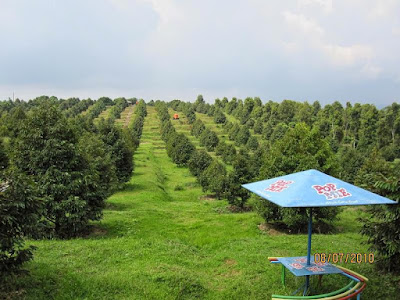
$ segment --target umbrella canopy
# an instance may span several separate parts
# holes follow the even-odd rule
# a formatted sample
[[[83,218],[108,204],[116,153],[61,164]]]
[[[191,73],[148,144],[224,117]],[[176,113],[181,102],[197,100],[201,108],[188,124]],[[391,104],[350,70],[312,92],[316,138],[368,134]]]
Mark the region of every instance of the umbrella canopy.
[[[316,170],[305,171],[243,185],[243,187],[256,194],[282,207],[317,207],[336,206],[359,205],[384,204],[396,204],[397,202],[368,191],[328,175]]]

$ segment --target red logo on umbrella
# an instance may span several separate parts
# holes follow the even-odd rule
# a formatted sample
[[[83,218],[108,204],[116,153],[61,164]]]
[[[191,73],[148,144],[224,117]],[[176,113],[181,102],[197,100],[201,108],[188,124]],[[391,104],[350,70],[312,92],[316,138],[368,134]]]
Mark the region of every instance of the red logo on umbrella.
[[[332,183],[328,183],[322,186],[320,185],[315,185],[311,186],[316,190],[318,194],[324,194],[327,200],[332,200],[340,198],[344,198],[352,195],[348,192],[347,192],[345,188],[341,188],[337,189],[336,185]]]
[[[290,264],[290,266],[296,269],[302,269],[304,266],[301,264],[297,263],[294,263]]]
[[[272,183],[269,187],[265,189],[266,191],[275,192],[281,192],[285,189],[291,184],[295,182],[293,181],[291,181],[279,180],[274,183]]]

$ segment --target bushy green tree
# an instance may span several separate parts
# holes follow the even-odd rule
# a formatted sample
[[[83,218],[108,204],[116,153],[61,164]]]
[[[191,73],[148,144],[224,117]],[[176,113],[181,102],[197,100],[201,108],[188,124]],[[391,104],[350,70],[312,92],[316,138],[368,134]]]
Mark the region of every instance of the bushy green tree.
[[[224,193],[226,188],[226,170],[224,166],[216,160],[214,160],[201,175],[199,181],[204,191],[209,191],[215,194],[218,199],[220,199]]]
[[[161,127],[161,135],[162,139],[166,142],[169,138],[170,135],[175,133],[176,131],[174,127],[170,121],[168,120],[164,122],[162,122]]]
[[[198,150],[194,151],[193,151],[191,156],[188,162],[188,166],[190,171],[194,176],[199,177],[205,169],[207,169],[210,164],[211,164],[212,160],[212,158],[206,151],[202,150],[196,151]]]
[[[259,147],[259,144],[257,138],[254,136],[250,136],[247,142],[246,147],[249,149],[254,151],[255,150]]]
[[[111,120],[107,120],[101,119],[97,126],[98,131],[103,141],[108,147],[110,152],[116,168],[116,173],[118,180],[120,184],[127,182],[130,178],[132,174],[134,166],[133,157],[133,149],[130,148],[120,128],[118,128]]]
[[[193,124],[196,120],[196,115],[194,109],[191,107],[187,109],[185,113],[189,124]]]
[[[221,110],[217,109],[214,113],[214,122],[217,124],[224,124],[226,121],[226,117],[225,115]]]
[[[218,144],[215,149],[215,153],[217,156],[221,156],[224,153],[227,146],[227,144],[223,141],[220,140]]]
[[[223,153],[222,154],[222,159],[225,163],[230,164],[231,164],[234,159],[236,155],[236,148],[231,144],[227,144]]]
[[[392,163],[385,162],[376,150],[367,160],[359,172],[356,182],[361,186],[398,202],[396,205],[376,206],[372,206],[368,208],[370,216],[362,219],[364,225],[362,229],[362,233],[367,236],[371,251],[376,251],[377,255],[377,266],[380,268],[390,272],[396,273],[400,273],[400,236],[399,232],[400,224],[400,186],[399,182],[400,174],[400,164],[398,160]]]
[[[244,126],[242,126],[239,131],[237,135],[236,134],[235,143],[238,146],[242,145],[246,145],[247,142],[250,137],[250,133],[249,129]]]
[[[19,271],[23,263],[32,259],[34,247],[32,246],[26,247],[24,244],[24,238],[27,234],[31,233],[32,229],[37,223],[39,216],[40,201],[35,196],[35,185],[31,178],[20,173],[14,167],[7,172],[2,174],[1,178],[2,182],[0,185],[0,284],[7,275]]]
[[[201,134],[199,138],[200,142],[200,145],[205,147],[207,150],[208,151],[213,151],[217,145],[218,145],[219,141],[218,137],[215,132],[210,130],[211,129],[205,129]]]
[[[228,133],[229,140],[233,140],[232,141],[236,139],[236,137],[238,134],[240,130],[240,126],[239,125],[235,123],[230,129]]]
[[[91,168],[92,164],[86,160],[81,150],[78,146],[79,140],[75,126],[64,117],[54,104],[44,102],[38,107],[33,109],[22,124],[18,137],[12,141],[10,164],[15,166],[16,170],[34,182],[36,186],[36,196],[42,200],[42,228],[51,236],[56,236],[64,238],[78,235],[86,230],[90,220],[97,220],[101,218],[101,213],[106,198],[103,189],[111,188],[106,186],[100,186],[101,182],[96,175],[99,171]]]
[[[238,207],[243,209],[247,201],[250,196],[249,192],[240,185],[251,182],[252,176],[251,171],[249,167],[249,160],[250,158],[242,153],[241,153],[236,156],[233,162],[233,171],[229,175],[227,179],[227,183],[226,196],[230,204]]]
[[[206,128],[203,122],[199,119],[197,119],[192,125],[191,131],[191,135],[192,135],[198,138],[201,134]]]
[[[265,179],[293,173],[310,169],[317,169],[331,175],[336,176],[338,168],[334,154],[329,145],[326,141],[322,139],[317,129],[310,130],[305,124],[299,123],[294,128],[290,128],[281,140],[277,140],[271,147],[270,151],[264,157],[259,177]],[[265,217],[267,222],[281,222],[291,230],[299,231],[305,228],[308,221],[306,210],[302,208],[291,209],[277,207],[273,204],[266,203],[262,200],[259,204],[259,210],[262,216]],[[324,224],[328,224],[332,222],[339,211],[337,208],[314,208],[314,215],[316,223]]]
[[[289,127],[289,126],[284,123],[279,123],[273,130],[272,134],[270,135],[269,139],[271,142],[272,143],[283,138],[287,131],[288,131]]]
[[[167,143],[167,153],[171,158],[173,162],[180,166],[186,165],[195,149],[193,145],[186,136],[187,135],[175,133],[169,136]]]
[[[261,134],[263,130],[263,122],[259,119],[257,119],[254,125],[253,129],[255,134]]]
[[[355,149],[347,145],[341,147],[336,155],[336,158],[338,162],[338,177],[344,181],[349,182],[353,184],[359,170],[363,165],[365,159],[364,155]]]

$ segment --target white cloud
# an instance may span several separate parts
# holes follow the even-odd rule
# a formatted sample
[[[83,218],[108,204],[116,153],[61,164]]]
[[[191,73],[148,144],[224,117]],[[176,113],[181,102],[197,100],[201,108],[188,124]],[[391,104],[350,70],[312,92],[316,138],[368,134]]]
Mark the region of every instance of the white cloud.
[[[316,22],[309,18],[308,18],[302,14],[296,14],[289,11],[285,11],[282,13],[286,22],[290,25],[296,28],[300,28],[304,33],[309,34],[324,35],[324,29],[317,24]]]
[[[346,47],[333,44],[328,45],[322,45],[321,47],[325,54],[330,58],[332,63],[339,66],[346,66],[353,65],[358,62],[363,61],[369,61],[373,55],[373,51],[371,47],[364,45],[354,45]]]
[[[297,43],[293,42],[287,42],[283,41],[282,44],[282,46],[285,51],[286,52],[290,53],[294,53],[298,51],[299,49],[299,45]]]
[[[300,7],[304,7],[308,6],[317,5],[321,7],[324,11],[328,13],[332,12],[333,9],[332,0],[298,0],[298,4]]]
[[[399,4],[398,0],[378,0],[374,1],[374,6],[371,10],[368,16],[372,19],[383,18],[397,13],[398,15],[398,12],[396,12],[396,7],[400,5]]]
[[[373,79],[377,78],[382,72],[383,70],[381,67],[374,65],[370,63],[368,63],[364,65],[361,70],[361,74],[368,78]]]
[[[141,1],[149,2],[156,13],[159,15],[162,26],[174,20],[175,21],[182,18],[184,16],[183,12],[181,12],[178,6],[171,0],[143,0]]]
[[[392,34],[396,36],[400,36],[400,27],[393,27],[392,30]]]

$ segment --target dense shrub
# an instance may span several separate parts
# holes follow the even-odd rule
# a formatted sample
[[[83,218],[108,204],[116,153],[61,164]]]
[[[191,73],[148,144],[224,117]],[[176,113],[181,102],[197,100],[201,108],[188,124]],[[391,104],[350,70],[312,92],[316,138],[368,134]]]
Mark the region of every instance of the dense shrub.
[[[129,105],[127,100],[124,98],[118,98],[113,101],[114,105],[112,107],[109,112],[109,118],[113,120],[113,121],[120,118],[122,111]]]
[[[242,126],[236,136],[235,140],[235,144],[238,146],[242,145],[246,145],[247,142],[250,137],[250,133],[249,129],[244,126]]]
[[[184,134],[173,133],[168,137],[167,146],[167,153],[171,158],[173,162],[180,166],[186,165],[195,149],[193,145],[189,140]]]
[[[242,154],[238,154],[233,162],[233,171],[229,175],[227,179],[227,183],[226,196],[230,204],[243,208],[245,204],[250,196],[249,192],[240,185],[251,182],[253,176],[252,175],[249,162],[250,158],[246,155]]]
[[[15,166],[17,171],[30,179],[36,185],[36,196],[42,199],[42,213],[41,228],[51,236],[70,237],[81,234],[87,227],[89,220],[97,220],[101,218],[106,196],[111,187],[103,184],[98,176],[100,170],[95,169],[93,164],[85,158],[84,150],[79,147],[79,139],[76,126],[66,119],[54,104],[44,102],[38,108],[34,108],[23,122],[17,138],[11,144],[12,153],[10,163]],[[102,142],[95,147],[105,147]]]
[[[316,169],[335,176],[338,167],[335,161],[334,154],[326,141],[322,139],[317,129],[310,130],[305,124],[298,124],[293,128],[289,129],[283,138],[275,142],[268,153],[264,158],[260,172],[259,179],[266,179],[310,169]],[[296,231],[303,230],[308,221],[305,209],[301,208],[296,209],[275,207],[277,205],[268,203],[262,200],[259,207],[260,212],[267,222],[278,222],[284,224],[290,229]],[[316,222],[322,222],[331,223],[339,211],[337,208],[314,208],[314,215]]]
[[[391,162],[386,162],[378,151],[375,150],[366,160],[356,177],[355,183],[362,187],[389,198],[398,202],[398,205],[390,205],[368,206],[369,217],[362,218],[364,225],[361,232],[368,237],[368,242],[370,245],[370,250],[375,251],[377,255],[377,267],[384,270],[395,273],[400,273],[400,236],[399,232],[400,224],[400,187],[399,183],[400,173],[400,165],[399,161]]]
[[[188,165],[189,169],[192,174],[193,175],[197,177],[201,175],[204,170],[208,168],[212,161],[212,158],[206,151],[202,150],[198,150],[200,151],[193,151],[189,161],[188,160]]]
[[[125,139],[121,129],[117,127],[111,119],[106,120],[102,119],[97,125],[97,129],[99,133],[102,140],[108,148],[111,154],[111,156],[116,168],[116,173],[118,180],[120,184],[127,182],[130,178],[132,174],[134,168],[133,155],[133,149],[130,148],[128,143]]]
[[[66,118],[67,117],[72,117],[76,116],[89,108],[89,106],[93,105],[94,101],[90,99],[86,99],[80,101],[65,111]]]
[[[191,135],[192,135],[198,138],[201,134],[206,128],[203,122],[199,119],[197,119],[193,124],[191,130]]]
[[[136,108],[135,112],[135,116],[133,120],[130,124],[128,128],[128,131],[133,144],[134,145],[133,150],[135,151],[139,145],[139,144],[142,134],[144,123],[144,118],[145,118],[147,114],[147,110],[146,105],[144,101],[140,101]]]
[[[234,124],[229,130],[228,134],[229,140],[233,140],[232,141],[236,139],[236,137],[238,134],[240,130],[240,126],[238,124]]]
[[[23,263],[32,259],[34,246],[24,247],[24,238],[27,234],[31,233],[32,229],[37,223],[39,216],[40,201],[35,197],[34,183],[30,178],[20,173],[14,167],[10,171],[2,174],[2,182],[0,185],[0,284],[7,275],[19,271]]]
[[[236,155],[236,148],[231,144],[227,144],[223,153],[222,154],[222,159],[225,163],[230,164],[231,164],[234,159]]]
[[[196,115],[194,109],[191,107],[187,109],[185,113],[189,124],[193,124],[194,123],[196,119]]]
[[[225,142],[220,140],[218,144],[215,149],[215,154],[218,156],[222,156],[226,149],[227,145]]]
[[[101,112],[105,110],[109,105],[113,105],[113,101],[110,98],[106,97],[102,97],[98,99],[85,116],[89,119],[92,120],[99,116]]]
[[[214,112],[214,122],[217,124],[224,124],[226,121],[226,117],[224,113],[220,110],[219,109]]]
[[[204,191],[209,191],[215,194],[219,200],[225,192],[226,188],[226,170],[224,166],[216,160],[212,160],[214,161],[209,165],[199,177],[199,181]]]
[[[218,144],[219,143],[219,139],[217,135],[214,131],[212,131],[209,129],[205,129],[201,134],[199,138],[200,144],[200,145],[204,146],[207,150],[208,151],[213,151]]]
[[[263,129],[263,123],[261,119],[257,119],[257,120],[254,125],[253,129],[255,134],[261,134]]]
[[[259,144],[257,138],[254,136],[250,136],[247,142],[246,147],[249,149],[254,151],[255,150],[259,147]]]

